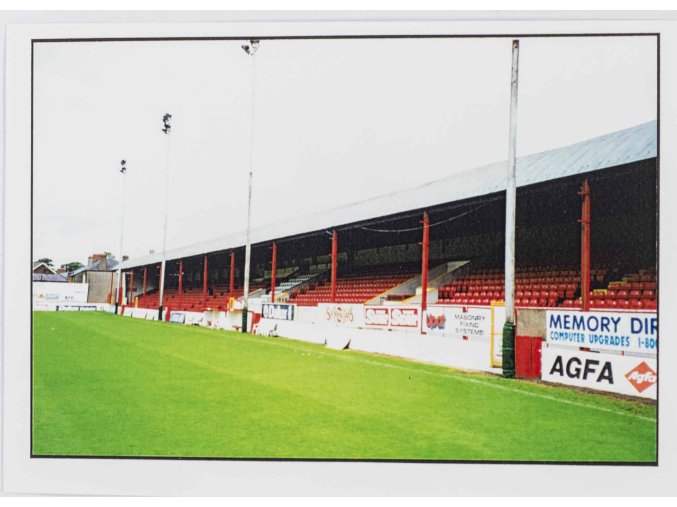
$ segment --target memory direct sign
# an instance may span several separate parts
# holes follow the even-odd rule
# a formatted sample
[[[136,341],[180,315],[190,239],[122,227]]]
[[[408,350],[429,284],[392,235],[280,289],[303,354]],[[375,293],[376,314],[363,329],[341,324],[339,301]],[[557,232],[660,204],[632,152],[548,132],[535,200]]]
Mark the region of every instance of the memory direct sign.
[[[641,313],[574,312],[562,311],[547,311],[546,316],[546,341],[550,344],[589,348],[593,350],[656,354],[658,341],[657,328],[657,314]]]

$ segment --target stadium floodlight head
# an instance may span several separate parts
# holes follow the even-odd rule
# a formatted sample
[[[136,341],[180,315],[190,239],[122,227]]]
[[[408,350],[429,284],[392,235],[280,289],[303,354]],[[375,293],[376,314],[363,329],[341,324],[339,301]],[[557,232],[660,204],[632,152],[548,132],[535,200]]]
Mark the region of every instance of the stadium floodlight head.
[[[163,123],[164,125],[162,130],[165,134],[169,134],[171,130],[171,126],[170,122],[171,122],[172,115],[168,113],[166,113],[163,117]]]
[[[249,55],[253,56],[256,52],[258,50],[259,44],[259,40],[251,40],[249,45],[246,44],[241,46],[244,51]]]
[[[126,166],[126,160],[122,159],[124,160],[121,160],[121,167],[120,172],[123,174],[125,174],[127,169]]]

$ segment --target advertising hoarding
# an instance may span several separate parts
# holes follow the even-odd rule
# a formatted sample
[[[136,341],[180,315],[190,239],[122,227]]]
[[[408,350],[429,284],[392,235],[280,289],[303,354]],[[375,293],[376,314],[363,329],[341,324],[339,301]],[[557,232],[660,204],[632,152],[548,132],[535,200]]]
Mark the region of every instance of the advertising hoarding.
[[[629,356],[600,352],[591,352],[545,346],[542,350],[542,371],[541,378],[545,381],[645,398],[656,399],[658,377],[656,372],[657,368],[657,359]]]
[[[658,341],[656,313],[623,313],[601,312],[546,311],[546,341],[552,345],[558,345],[589,348],[594,350],[638,353],[655,355],[657,351]]]

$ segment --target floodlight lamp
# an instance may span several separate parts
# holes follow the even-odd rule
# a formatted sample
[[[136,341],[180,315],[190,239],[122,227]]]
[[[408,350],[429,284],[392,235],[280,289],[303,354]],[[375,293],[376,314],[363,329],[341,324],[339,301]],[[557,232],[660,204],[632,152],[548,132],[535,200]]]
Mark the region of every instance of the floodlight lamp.
[[[259,44],[259,40],[251,40],[249,45],[245,45],[247,44],[241,46],[244,51],[249,55],[253,56],[256,52],[258,50]]]
[[[123,158],[123,160],[121,160],[121,167],[120,171],[123,175],[125,173],[127,169],[126,166],[126,162]]]
[[[164,126],[162,130],[164,133],[169,134],[171,130],[171,126],[170,122],[172,117],[172,115],[168,113],[166,113],[163,117],[163,124]]]

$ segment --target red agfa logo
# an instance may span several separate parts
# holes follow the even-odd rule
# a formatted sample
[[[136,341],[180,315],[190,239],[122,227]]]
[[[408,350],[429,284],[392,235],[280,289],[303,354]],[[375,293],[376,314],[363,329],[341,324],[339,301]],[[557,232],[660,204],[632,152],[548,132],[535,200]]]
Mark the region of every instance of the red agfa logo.
[[[640,393],[652,386],[657,382],[657,377],[656,373],[646,362],[642,362],[625,375],[627,379],[635,388]]]

